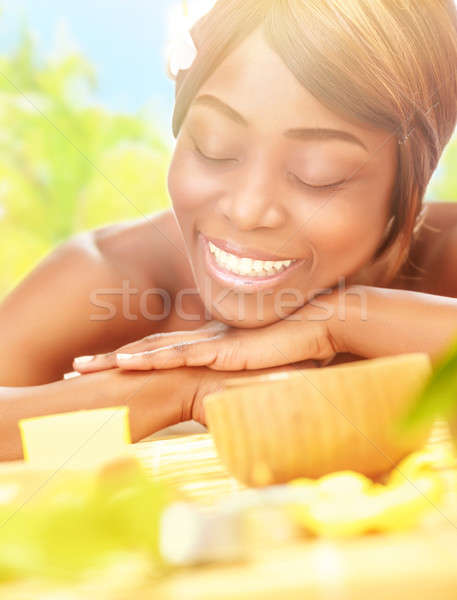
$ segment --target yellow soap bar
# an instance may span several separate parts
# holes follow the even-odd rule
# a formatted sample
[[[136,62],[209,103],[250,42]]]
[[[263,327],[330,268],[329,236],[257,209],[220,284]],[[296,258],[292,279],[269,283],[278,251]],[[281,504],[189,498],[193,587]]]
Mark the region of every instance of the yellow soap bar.
[[[47,469],[88,469],[95,468],[128,452],[130,441],[130,434],[128,418],[128,410],[126,406],[72,412],[24,419],[19,422],[25,460],[35,467]]]

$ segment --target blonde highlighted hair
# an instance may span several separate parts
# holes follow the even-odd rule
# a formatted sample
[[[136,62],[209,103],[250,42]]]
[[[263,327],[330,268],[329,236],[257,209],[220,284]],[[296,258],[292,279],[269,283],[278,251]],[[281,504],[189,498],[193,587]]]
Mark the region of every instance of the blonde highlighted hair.
[[[374,259],[389,258],[386,279],[392,278],[407,258],[413,237],[421,218],[423,201],[427,186],[443,151],[455,128],[457,117],[457,11],[453,0],[317,0],[218,0],[212,9],[194,25],[191,33],[199,53],[189,71],[179,71],[176,83],[176,100],[173,118],[173,134],[177,137],[191,103],[201,86],[228,54],[261,24],[268,42],[307,91],[329,109],[353,122],[383,129],[397,137],[399,143],[397,176],[391,203],[390,228]]]

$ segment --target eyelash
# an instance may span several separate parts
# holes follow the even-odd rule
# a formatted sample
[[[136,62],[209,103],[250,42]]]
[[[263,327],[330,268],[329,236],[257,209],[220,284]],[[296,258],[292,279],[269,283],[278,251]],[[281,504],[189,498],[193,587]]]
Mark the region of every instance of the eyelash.
[[[345,183],[345,179],[335,183],[322,186],[315,186],[305,183],[301,179],[294,175],[294,177],[300,185],[308,189],[315,191],[338,191],[342,189],[342,184]],[[203,158],[205,161],[209,161],[213,163],[217,163],[221,164],[233,161],[237,159],[219,159],[206,156],[198,147],[194,142],[195,150],[199,157]]]
[[[294,176],[300,185],[308,189],[316,191],[338,191],[342,189],[344,184],[347,180],[343,180],[334,183],[321,186],[315,186],[308,184],[304,182],[299,178]]]
[[[202,158],[207,161],[210,161],[214,163],[223,163],[232,162],[237,159],[219,159],[206,156],[194,143],[195,150],[198,155]]]

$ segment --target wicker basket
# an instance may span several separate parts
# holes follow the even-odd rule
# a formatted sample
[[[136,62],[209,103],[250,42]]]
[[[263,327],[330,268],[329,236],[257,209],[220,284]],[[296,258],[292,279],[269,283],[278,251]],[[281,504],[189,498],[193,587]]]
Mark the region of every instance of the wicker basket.
[[[205,401],[206,420],[221,459],[230,472],[243,483],[258,486],[284,482],[301,476],[318,477],[332,471],[350,469],[374,477],[390,469],[403,457],[423,444],[429,432],[425,429],[407,437],[396,433],[394,425],[409,405],[430,374],[431,364],[427,354],[405,354],[397,356],[366,360],[319,369],[307,369],[229,381],[224,390],[208,395]]]

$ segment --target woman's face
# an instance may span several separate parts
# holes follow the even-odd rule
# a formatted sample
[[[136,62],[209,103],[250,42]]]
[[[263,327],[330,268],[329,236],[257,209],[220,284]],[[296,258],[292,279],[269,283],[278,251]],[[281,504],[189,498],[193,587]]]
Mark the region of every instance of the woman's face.
[[[264,39],[262,29],[257,29],[225,60],[199,90],[181,127],[168,177],[168,188],[189,255],[199,293],[213,317],[236,327],[255,327],[274,322],[290,314],[322,289],[332,287],[343,277],[352,276],[370,260],[382,240],[390,214],[390,199],[394,184],[397,162],[396,140],[386,132],[355,125],[329,111],[304,89]]]

